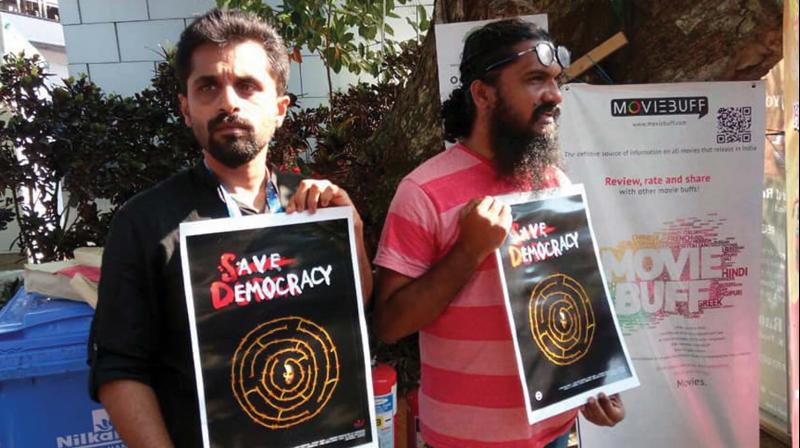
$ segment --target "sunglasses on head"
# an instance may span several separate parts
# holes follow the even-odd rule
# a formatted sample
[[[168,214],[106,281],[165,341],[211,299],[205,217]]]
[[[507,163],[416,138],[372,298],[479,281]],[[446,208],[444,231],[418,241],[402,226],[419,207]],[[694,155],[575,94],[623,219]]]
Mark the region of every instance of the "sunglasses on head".
[[[506,64],[514,61],[526,54],[534,51],[540,63],[545,66],[549,66],[557,62],[562,69],[569,67],[571,60],[571,55],[569,51],[566,47],[560,45],[556,47],[550,42],[546,41],[542,41],[530,48],[521,51],[511,55],[489,65],[484,69],[484,73],[487,73],[494,69]]]

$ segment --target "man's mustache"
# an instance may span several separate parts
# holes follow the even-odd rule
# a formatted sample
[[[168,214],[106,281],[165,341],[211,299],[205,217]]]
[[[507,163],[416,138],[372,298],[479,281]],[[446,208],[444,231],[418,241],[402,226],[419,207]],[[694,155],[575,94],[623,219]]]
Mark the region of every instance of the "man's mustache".
[[[548,103],[543,103],[536,107],[533,113],[533,122],[537,121],[541,116],[548,113],[552,113],[554,119],[558,119],[560,115],[560,108],[557,103],[547,102]]]
[[[221,113],[210,120],[207,124],[209,134],[213,133],[220,125],[232,126],[244,128],[251,131],[253,128],[252,124],[247,120],[242,118],[237,115],[233,115],[225,113]]]

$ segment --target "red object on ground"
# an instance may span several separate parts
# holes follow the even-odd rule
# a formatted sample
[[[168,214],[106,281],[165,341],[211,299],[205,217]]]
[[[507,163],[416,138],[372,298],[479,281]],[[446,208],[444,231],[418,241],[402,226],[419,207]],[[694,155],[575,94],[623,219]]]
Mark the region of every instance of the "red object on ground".
[[[372,369],[372,377],[373,389],[375,397],[375,403],[379,444],[380,448],[393,448],[398,446],[398,435],[395,420],[397,416],[397,375],[395,369],[389,365],[385,364],[377,364]]]
[[[419,425],[419,400],[418,395],[419,391],[417,386],[406,393],[407,408],[407,420],[406,424],[407,432],[407,448],[424,448],[424,443],[421,437]]]

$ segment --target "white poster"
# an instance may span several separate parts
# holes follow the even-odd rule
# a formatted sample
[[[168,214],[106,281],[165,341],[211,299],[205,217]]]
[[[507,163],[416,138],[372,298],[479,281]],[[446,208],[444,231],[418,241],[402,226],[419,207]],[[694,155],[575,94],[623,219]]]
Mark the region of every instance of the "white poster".
[[[761,187],[763,171],[764,91],[763,82],[731,82],[610,86],[566,85],[560,133],[568,174],[574,182],[585,183],[588,200],[592,205],[593,223],[611,297],[642,387],[622,394],[628,415],[614,430],[581,423],[582,447],[758,447],[758,308],[761,244]]]
[[[461,60],[465,37],[470,32],[482,26],[499,19],[462,22],[435,25],[436,47],[440,98],[443,103],[449,97],[451,92],[459,85],[460,81],[459,67]],[[548,30],[547,14],[531,15],[518,17],[535,24],[542,29]]]
[[[529,423],[533,424],[583,405],[587,399],[602,392],[609,395],[637,387],[639,383],[617,321],[606,285],[583,186],[575,184],[560,189],[502,195],[495,198],[511,206],[512,222],[510,233],[501,247],[495,251],[528,418]]]

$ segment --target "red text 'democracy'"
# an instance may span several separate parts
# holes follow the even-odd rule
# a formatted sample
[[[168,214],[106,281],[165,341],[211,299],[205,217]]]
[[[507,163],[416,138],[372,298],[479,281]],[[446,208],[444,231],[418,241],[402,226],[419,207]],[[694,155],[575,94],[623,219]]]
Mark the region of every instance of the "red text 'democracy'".
[[[507,248],[512,267],[516,267],[542,261],[551,258],[559,257],[569,250],[578,247],[578,232],[571,232],[559,235],[554,234],[556,229],[543,222],[521,225],[514,221],[509,237],[512,244]]]
[[[214,309],[220,309],[233,304],[244,306],[254,302],[260,302],[282,297],[295,297],[300,295],[307,289],[322,285],[329,286],[331,282],[332,265],[328,264],[297,270],[289,270],[295,263],[295,259],[285,258],[277,253],[265,254],[242,257],[228,252],[221,254],[217,268],[220,273],[219,280],[214,281],[210,286],[211,303]]]

